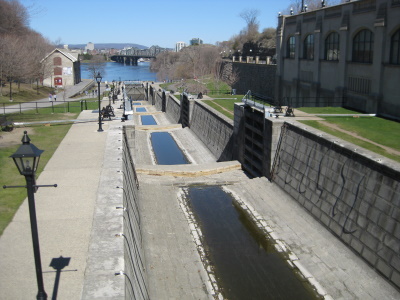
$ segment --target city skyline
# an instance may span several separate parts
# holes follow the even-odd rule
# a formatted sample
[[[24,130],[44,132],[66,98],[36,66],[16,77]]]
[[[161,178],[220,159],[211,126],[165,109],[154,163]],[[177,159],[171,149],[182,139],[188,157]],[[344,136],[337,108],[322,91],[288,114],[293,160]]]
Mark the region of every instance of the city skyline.
[[[245,2],[236,0],[228,1],[195,1],[189,2],[180,0],[164,1],[156,0],[151,2],[153,9],[127,0],[122,0],[111,2],[102,0],[96,1],[82,1],[72,0],[62,6],[59,2],[48,0],[19,0],[26,7],[30,15],[29,27],[40,33],[51,42],[65,44],[85,44],[89,41],[95,43],[133,43],[148,46],[157,45],[161,47],[174,48],[177,41],[189,42],[193,37],[201,37],[205,43],[210,44],[228,40],[245,28],[246,22],[240,17],[240,13],[246,10],[258,9],[259,13],[258,19],[261,30],[270,27],[276,28],[278,13],[285,10],[292,1],[286,0],[275,3],[267,3],[261,0],[250,0]]]

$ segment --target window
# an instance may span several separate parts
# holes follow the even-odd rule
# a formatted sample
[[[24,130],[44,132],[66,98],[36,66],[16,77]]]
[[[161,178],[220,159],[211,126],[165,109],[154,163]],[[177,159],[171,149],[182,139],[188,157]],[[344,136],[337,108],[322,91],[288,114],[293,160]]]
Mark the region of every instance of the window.
[[[303,54],[303,58],[305,59],[309,59],[310,60],[314,59],[314,37],[311,33],[309,36],[308,34],[304,40]]]
[[[62,75],[62,68],[58,67],[55,67],[54,70],[54,75]]]
[[[325,60],[331,61],[335,61],[339,60],[339,34],[336,32],[331,32],[325,40]]]
[[[393,34],[391,38],[390,55],[390,63],[393,64],[399,64],[400,66],[400,29]]]
[[[287,53],[286,57],[289,58],[295,58],[295,38],[294,36],[290,36],[287,42]]]
[[[373,49],[374,39],[373,33],[369,30],[363,29],[365,30],[362,30],[354,37],[353,42],[353,47],[352,60],[355,62],[372,63],[373,59]]]
[[[61,57],[54,57],[53,62],[53,63],[55,66],[60,65],[62,64],[61,59]]]

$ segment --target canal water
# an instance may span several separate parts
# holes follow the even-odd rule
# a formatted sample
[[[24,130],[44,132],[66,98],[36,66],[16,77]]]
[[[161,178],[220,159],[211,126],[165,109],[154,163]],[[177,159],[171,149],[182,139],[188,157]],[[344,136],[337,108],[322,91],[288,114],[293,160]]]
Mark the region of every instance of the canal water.
[[[102,75],[102,82],[106,81],[111,82],[112,80],[121,81],[128,80],[151,81],[156,81],[156,72],[152,72],[150,69],[150,62],[139,62],[137,66],[124,65],[120,63],[114,62],[105,62],[104,65],[104,72],[100,75]],[[89,63],[81,63],[81,79],[92,79],[92,76],[88,70]]]
[[[145,115],[141,116],[141,121],[142,125],[157,125],[157,123],[153,116],[149,115]]]
[[[171,135],[167,132],[154,132],[150,135],[152,146],[156,159],[158,165],[169,165],[188,164],[189,162]]]
[[[217,186],[209,186],[205,187],[188,187],[188,204],[192,207],[196,220],[199,224],[204,237],[205,250],[214,269],[218,284],[225,299],[286,299],[290,300],[319,299],[308,284],[302,282],[298,275],[294,273],[268,240],[258,232],[252,223],[240,210],[235,207],[232,197]]]

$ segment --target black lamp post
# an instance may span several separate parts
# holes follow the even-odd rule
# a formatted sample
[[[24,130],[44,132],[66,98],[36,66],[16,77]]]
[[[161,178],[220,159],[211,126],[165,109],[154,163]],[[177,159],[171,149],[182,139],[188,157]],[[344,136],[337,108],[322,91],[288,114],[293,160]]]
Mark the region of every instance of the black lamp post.
[[[100,85],[102,78],[100,74],[100,72],[99,71],[96,77],[95,76],[96,81],[98,84],[98,99],[99,115],[99,123],[99,127],[97,131],[100,132],[104,131],[103,130],[102,128],[101,115],[101,110],[100,93]]]
[[[35,184],[35,173],[37,169],[40,157],[43,151],[39,149],[31,143],[26,130],[22,139],[22,144],[15,153],[11,155],[21,175],[25,175],[29,207],[32,238],[37,280],[38,290],[37,299],[43,300],[47,299],[47,295],[44,289],[40,253],[39,240],[36,216],[34,194],[37,188]]]

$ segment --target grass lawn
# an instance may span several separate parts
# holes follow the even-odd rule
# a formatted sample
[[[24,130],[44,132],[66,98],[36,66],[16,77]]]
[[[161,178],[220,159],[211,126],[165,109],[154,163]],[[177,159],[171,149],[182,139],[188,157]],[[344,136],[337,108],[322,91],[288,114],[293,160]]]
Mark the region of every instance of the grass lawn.
[[[295,108],[297,109],[304,112],[312,114],[359,114],[359,112],[347,109],[340,107],[304,107],[302,108]]]
[[[234,107],[234,103],[240,102],[243,97],[243,95],[212,95],[213,100],[202,100],[203,102],[204,103],[212,107],[229,118],[233,120]],[[223,99],[217,99],[219,98],[225,98]],[[231,99],[226,99],[226,98],[230,98]],[[225,111],[228,110],[229,112]],[[223,108],[220,107],[222,106]]]
[[[334,126],[337,126],[351,133],[354,133],[375,143],[400,151],[400,122],[397,122],[377,117],[355,117],[351,116],[335,117],[325,116],[324,120]],[[305,124],[335,136],[369,150],[394,160],[400,162],[400,156],[389,153],[383,148],[368,142],[359,139],[349,134],[346,134],[324,124],[318,121],[313,121],[299,121]],[[321,108],[316,107],[312,108],[299,108],[298,110],[314,114],[355,114],[359,112],[348,110],[343,108],[331,107]]]
[[[29,102],[34,101],[45,98],[48,98],[49,93],[54,93],[54,88],[46,87],[38,85],[40,89],[36,90],[36,84],[30,85],[32,84],[20,84],[20,89],[18,89],[18,84],[13,82],[12,87],[12,99],[15,101],[11,102],[9,100],[10,96],[9,91],[9,83],[2,87],[2,92],[0,98],[0,106],[7,105],[12,105],[16,102]]]
[[[36,178],[38,177],[64,137],[70,128],[72,124],[58,124],[50,126],[38,126],[23,128],[27,131],[32,143],[40,149],[45,150],[41,156]],[[2,141],[1,136],[15,133],[8,133],[0,131],[0,186],[7,185],[26,185],[24,177],[20,175],[13,161],[9,156],[17,150],[20,145],[7,145]],[[12,219],[15,213],[23,201],[27,196],[26,188],[15,188],[5,189],[1,188],[0,191],[0,236],[8,224]],[[76,119],[80,112],[80,107],[71,108],[71,112],[67,113],[52,113],[51,108],[45,108],[41,109],[39,114],[34,111],[29,111],[19,114],[7,115],[13,118],[14,122],[27,122],[40,121],[61,120]],[[88,109],[96,109],[98,104],[97,102],[88,102]],[[55,112],[63,110],[63,104],[59,104]],[[23,131],[19,130],[21,135],[17,137],[19,142],[22,139]]]

